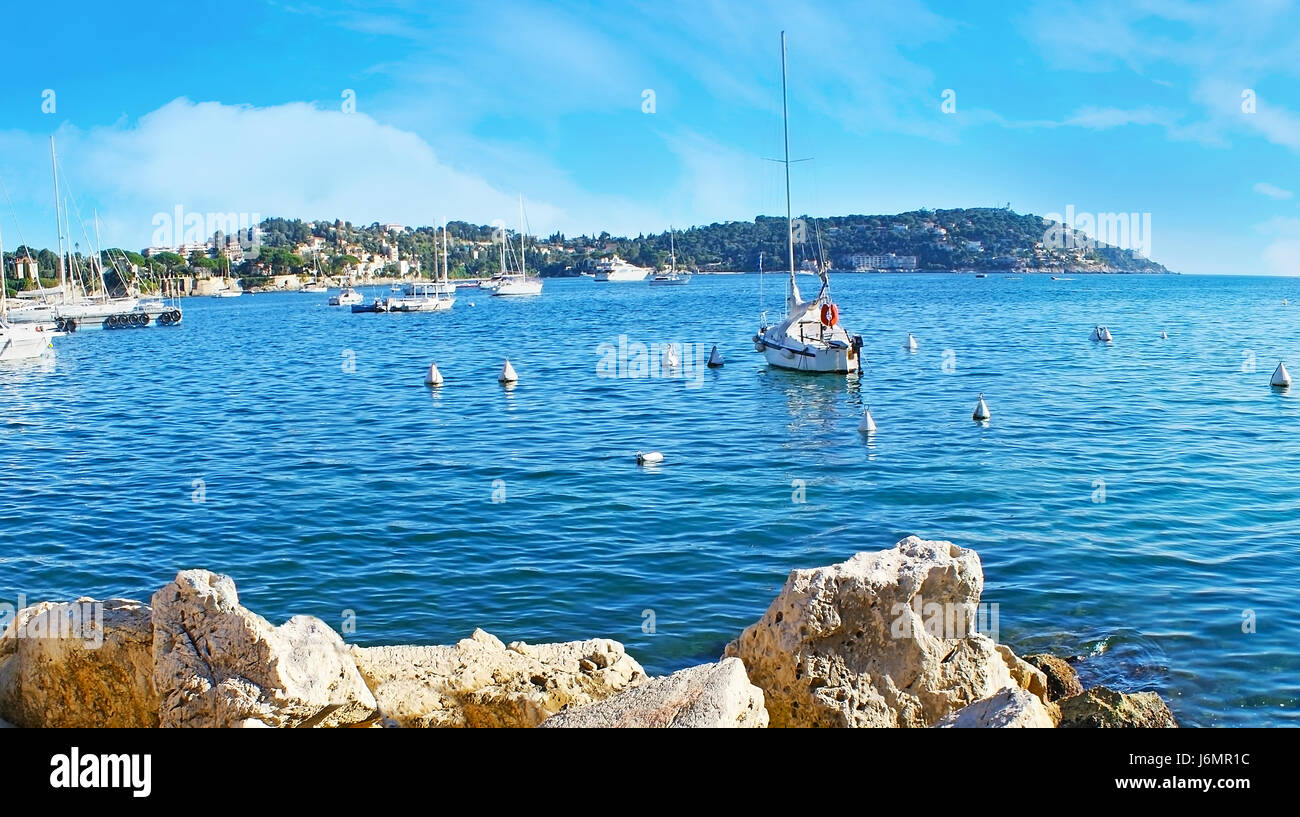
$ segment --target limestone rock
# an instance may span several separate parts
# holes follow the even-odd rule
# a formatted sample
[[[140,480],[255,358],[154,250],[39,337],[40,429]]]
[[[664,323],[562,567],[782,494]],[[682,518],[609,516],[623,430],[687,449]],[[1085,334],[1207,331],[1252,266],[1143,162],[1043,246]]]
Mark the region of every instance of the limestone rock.
[[[1099,685],[1060,702],[1062,717],[1060,727],[1065,728],[1173,728],[1178,726],[1171,711],[1157,693],[1149,692],[1124,694]]]
[[[376,717],[376,704],[339,636],[318,618],[297,615],[278,628],[240,605],[233,580],[204,570],[186,570],[153,595],[154,679],[161,700],[160,725],[170,727],[228,727],[260,725],[279,727],[343,726],[366,722]]]
[[[1054,728],[1055,724],[1040,698],[1025,689],[1018,687],[1010,687],[999,691],[991,696],[972,703],[960,710],[941,718],[934,726],[938,728]]]
[[[931,725],[942,717],[1014,683],[1007,665],[989,638],[972,631],[984,577],[976,552],[952,544],[908,537],[889,550],[859,553],[845,562],[827,567],[792,571],[781,592],[762,617],[727,647],[726,654],[743,660],[751,681],[763,690],[772,726],[918,727]]]
[[[95,600],[84,596],[71,603],[44,602],[19,611],[0,639],[0,715],[17,725],[30,728],[49,727],[124,728],[158,726],[158,698],[152,679],[152,627],[150,606],[125,599]]]
[[[1012,679],[1020,688],[1028,691],[1037,697],[1044,703],[1048,703],[1047,677],[1045,673],[1033,665],[1015,655],[1013,651],[1005,645],[997,645],[997,651],[1007,665]]]
[[[1048,700],[1057,701],[1083,693],[1083,688],[1077,673],[1071,665],[1061,658],[1044,653],[1026,656],[1024,660],[1044,672],[1047,679]]]
[[[350,647],[351,653],[368,686],[374,692],[380,712],[389,724],[404,727],[535,727],[565,707],[600,701],[646,679],[644,670],[617,642],[606,639],[532,645],[516,642],[507,645],[480,629],[453,646],[414,646]]]
[[[743,727],[764,728],[769,724],[761,689],[750,684],[742,663],[737,658],[724,658],[720,663],[703,665],[682,670],[665,677],[653,678],[600,702],[569,708],[541,723],[542,728],[726,728]]]

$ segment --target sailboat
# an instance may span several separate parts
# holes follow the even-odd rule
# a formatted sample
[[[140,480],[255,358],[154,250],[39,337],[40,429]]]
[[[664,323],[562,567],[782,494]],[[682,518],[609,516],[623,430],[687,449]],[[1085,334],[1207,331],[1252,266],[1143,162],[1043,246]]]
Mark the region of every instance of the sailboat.
[[[447,231],[444,223],[442,237],[443,247],[442,280],[429,282],[421,281],[407,283],[400,296],[387,298],[385,302],[386,309],[376,311],[401,312],[421,312],[450,310],[455,302],[454,292],[455,288],[448,280],[447,255]],[[437,261],[435,244],[435,266]]]
[[[319,265],[319,253],[313,253],[314,277],[312,282],[303,286],[300,290],[304,293],[315,294],[323,294],[328,292],[328,288],[321,280],[321,273]]]
[[[28,360],[44,356],[53,348],[51,338],[57,333],[47,332],[38,324],[10,324],[7,318],[8,308],[7,275],[4,263],[3,238],[0,234],[0,362]]]
[[[71,218],[63,203],[59,182],[57,158],[54,140],[51,136],[51,163],[54,183],[56,227],[59,240],[58,264],[59,286],[55,291],[41,290],[40,301],[25,303],[9,310],[8,321],[15,324],[22,323],[52,324],[61,331],[84,329],[140,327],[155,324],[165,325],[172,321],[159,319],[164,315],[179,314],[179,308],[166,305],[155,299],[144,301],[131,292],[124,296],[109,295],[103,276],[102,261],[97,259],[93,265],[99,279],[99,294],[87,295],[85,283],[81,278],[77,258],[72,249],[64,244],[65,236],[71,244]]]
[[[238,297],[244,294],[242,289],[238,284],[238,279],[233,279],[231,276],[229,257],[222,251],[222,258],[226,264],[225,287],[214,291],[211,297],[220,298],[227,298]]]
[[[520,195],[520,245],[519,272],[515,274],[506,273],[504,248],[505,240],[503,235],[502,250],[502,280],[498,283],[493,292],[493,296],[541,296],[543,283],[540,278],[527,279],[525,252],[526,231],[524,221],[523,201]]]
[[[670,227],[670,265],[669,269],[657,274],[650,280],[650,284],[655,286],[684,285],[690,283],[690,275],[677,270],[676,266],[675,245],[673,233]]]
[[[789,149],[785,32],[781,32],[781,45],[784,155],[786,189],[789,272],[786,303],[787,313],[785,318],[774,326],[761,325],[753,340],[756,351],[763,353],[768,363],[776,367],[804,372],[848,374],[861,371],[860,354],[862,339],[860,335],[850,336],[839,320],[839,307],[831,300],[829,277],[824,265],[818,265],[818,275],[822,282],[818,293],[812,300],[803,300],[796,281],[793,222],[790,198]]]

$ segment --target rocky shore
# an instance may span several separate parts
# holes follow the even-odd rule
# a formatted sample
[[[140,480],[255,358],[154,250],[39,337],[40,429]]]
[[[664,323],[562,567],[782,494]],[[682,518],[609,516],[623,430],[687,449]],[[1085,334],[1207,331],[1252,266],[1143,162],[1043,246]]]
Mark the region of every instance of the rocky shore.
[[[979,603],[984,577],[976,552],[949,543],[909,537],[888,550],[860,553],[840,564],[793,572],[766,612],[727,647],[719,661],[652,678],[620,643],[606,639],[547,644],[505,643],[480,629],[453,646],[351,646],[319,618],[297,615],[277,627],[241,605],[232,579],[204,570],[184,570],[145,603],[121,599],[45,602],[18,610],[0,638],[0,724],[24,727],[815,727],[1170,727],[1178,724],[1155,693],[1124,694],[1101,687],[1084,690],[1069,663],[1047,654],[1021,657],[964,624]]]

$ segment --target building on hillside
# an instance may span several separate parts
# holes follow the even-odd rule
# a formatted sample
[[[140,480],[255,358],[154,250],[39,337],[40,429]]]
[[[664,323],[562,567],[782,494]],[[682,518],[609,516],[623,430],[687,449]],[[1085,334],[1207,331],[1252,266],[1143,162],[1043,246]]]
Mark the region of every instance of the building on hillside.
[[[917,268],[917,257],[913,255],[900,256],[891,253],[886,255],[852,254],[843,259],[845,266],[849,269],[860,272],[873,271],[892,271],[913,270]]]

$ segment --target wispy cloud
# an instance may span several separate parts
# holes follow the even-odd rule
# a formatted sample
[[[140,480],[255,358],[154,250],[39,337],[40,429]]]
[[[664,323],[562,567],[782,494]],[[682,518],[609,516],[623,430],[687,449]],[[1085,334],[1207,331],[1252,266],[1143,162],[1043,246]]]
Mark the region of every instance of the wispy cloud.
[[[1270,198],[1277,200],[1285,200],[1293,197],[1293,191],[1281,188],[1266,182],[1258,182],[1252,188],[1255,192]]]

